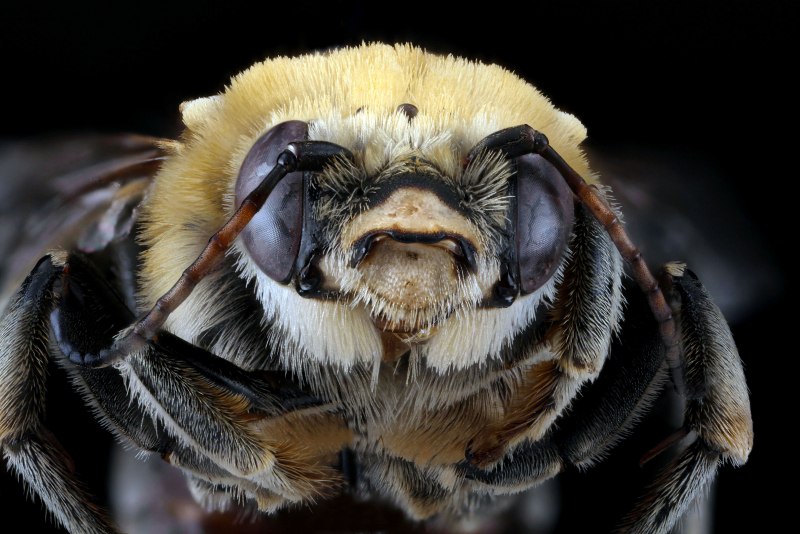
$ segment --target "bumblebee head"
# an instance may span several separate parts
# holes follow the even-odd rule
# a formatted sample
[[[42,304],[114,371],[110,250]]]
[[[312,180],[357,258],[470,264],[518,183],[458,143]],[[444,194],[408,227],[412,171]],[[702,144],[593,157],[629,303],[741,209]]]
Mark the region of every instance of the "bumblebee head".
[[[232,210],[259,184],[288,143],[302,141],[333,143],[343,150],[318,170],[288,173],[236,241],[235,252],[240,275],[252,283],[275,337],[280,339],[288,359],[307,359],[343,365],[392,358],[387,337],[417,351],[436,369],[463,368],[500,355],[516,334],[542,314],[541,305],[552,300],[567,250],[573,214],[573,196],[556,171],[538,155],[508,158],[498,152],[480,149],[481,140],[503,128],[522,123],[541,124],[574,165],[585,167],[577,145],[584,136],[583,127],[572,117],[557,110],[531,86],[502,68],[432,55],[412,47],[371,45],[296,59],[265,62],[240,75],[224,95],[183,106],[188,142],[180,163],[165,166],[165,173],[182,176],[220,174],[231,176],[229,188],[216,198],[223,214]],[[153,263],[160,243],[150,238]]]

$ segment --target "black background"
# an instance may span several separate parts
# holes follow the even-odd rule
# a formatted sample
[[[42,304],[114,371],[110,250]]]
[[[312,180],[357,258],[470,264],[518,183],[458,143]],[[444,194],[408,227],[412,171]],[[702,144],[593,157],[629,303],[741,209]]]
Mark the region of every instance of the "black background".
[[[747,368],[756,430],[755,449],[746,468],[722,470],[717,501],[718,529],[768,527],[779,515],[772,478],[785,470],[795,451],[781,440],[793,407],[783,403],[796,349],[782,347],[790,331],[783,312],[789,308],[788,251],[796,238],[788,236],[794,153],[788,142],[797,126],[789,121],[794,108],[785,76],[797,67],[796,54],[790,55],[790,2],[607,2],[594,4],[526,1],[524,13],[510,3],[489,2],[473,7],[455,5],[433,13],[427,4],[387,3],[379,7],[341,2],[298,2],[258,8],[230,1],[211,6],[201,2],[154,5],[139,3],[125,7],[60,5],[56,7],[0,8],[0,52],[2,73],[0,139],[37,138],[54,133],[127,131],[154,134],[174,134],[178,102],[220,91],[229,77],[259,59],[278,54],[292,54],[365,41],[413,42],[438,52],[450,52],[502,64],[534,83],[558,106],[578,116],[590,130],[589,146],[601,150],[674,149],[702,159],[722,176],[739,209],[745,211],[764,250],[764,261],[778,266],[776,286],[782,295],[762,301],[733,329]],[[0,510],[5,522],[14,517],[33,522],[43,515],[37,505],[27,505],[14,484],[0,483]],[[754,499],[768,495],[770,504],[755,507]],[[613,499],[613,487],[598,500]]]

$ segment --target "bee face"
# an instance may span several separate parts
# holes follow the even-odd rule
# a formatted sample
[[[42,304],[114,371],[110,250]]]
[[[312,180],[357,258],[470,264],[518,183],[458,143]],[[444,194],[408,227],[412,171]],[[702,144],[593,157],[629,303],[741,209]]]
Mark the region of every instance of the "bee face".
[[[165,290],[166,268],[178,274],[205,234],[221,224],[255,183],[259,168],[273,163],[276,147],[289,138],[332,142],[351,151],[353,160],[338,160],[321,172],[289,175],[236,245],[237,266],[244,277],[253,282],[264,309],[264,321],[280,324],[296,348],[296,360],[308,359],[348,366],[383,359],[386,332],[420,342],[430,364],[437,368],[464,367],[499,356],[513,337],[532,320],[541,301],[551,299],[565,253],[571,222],[572,195],[557,181],[545,177],[536,190],[517,185],[518,168],[527,175],[542,174],[537,160],[508,161],[492,151],[469,158],[470,151],[482,138],[504,127],[525,122],[549,125],[547,134],[574,166],[588,173],[578,145],[586,134],[577,119],[554,108],[536,89],[497,66],[447,62],[411,47],[374,46],[363,49],[346,49],[326,57],[309,56],[289,62],[274,60],[257,65],[236,78],[225,94],[183,105],[187,144],[163,169],[158,181],[165,194],[153,195],[143,214],[148,221],[171,220],[170,225],[149,224],[145,238],[149,246],[144,263],[145,301],[152,304]],[[522,273],[522,294],[507,309],[484,305],[496,299],[496,287],[508,270]],[[326,300],[298,295],[298,275],[313,268],[313,281]],[[185,197],[195,208],[180,214],[167,198]],[[519,220],[517,198],[541,204]],[[194,322],[178,317],[170,322],[179,330]],[[474,340],[463,340],[465,324],[476,333]],[[320,327],[331,335],[318,336]],[[355,336],[336,336],[346,330]],[[330,84],[331,79],[353,82]]]
[[[528,157],[511,162],[496,152],[482,152],[469,159],[466,141],[434,130],[433,122],[418,107],[405,104],[385,116],[361,108],[351,116],[308,121],[285,121],[272,127],[254,143],[241,165],[236,184],[237,205],[259,183],[253,177],[268,173],[280,149],[291,141],[315,140],[333,142],[348,149],[354,158],[337,160],[319,173],[290,173],[242,234],[242,265],[261,287],[293,283],[302,297],[325,298],[357,324],[372,332],[369,361],[390,359],[403,351],[387,351],[386,337],[400,338],[406,346],[437,346],[431,341],[443,330],[456,329],[469,317],[477,324],[497,324],[485,317],[504,313],[490,310],[497,301],[498,284],[505,272],[521,277],[523,293],[542,292],[512,304],[511,312],[524,313],[551,293],[556,273],[563,260],[572,220],[572,195],[560,178],[539,159]],[[438,354],[422,349],[426,356],[444,366],[453,366],[451,350]],[[496,347],[508,342],[484,327],[483,338]],[[471,358],[499,356],[496,348]],[[514,196],[524,199],[521,217]],[[404,111],[410,106],[417,111],[412,118]],[[526,207],[537,204],[532,214]],[[525,177],[518,186],[517,175]],[[266,296],[265,305],[275,301]]]

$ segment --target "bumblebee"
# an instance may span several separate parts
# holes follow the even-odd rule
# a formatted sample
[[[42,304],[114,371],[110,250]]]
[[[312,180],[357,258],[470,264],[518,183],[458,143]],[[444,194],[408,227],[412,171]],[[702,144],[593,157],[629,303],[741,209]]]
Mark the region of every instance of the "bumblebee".
[[[631,428],[669,379],[686,399],[683,426],[653,451],[654,456],[680,441],[679,450],[619,524],[624,532],[667,532],[714,477],[720,463],[745,464],[753,443],[749,399],[739,356],[724,318],[694,274],[681,263],[671,263],[655,276],[626,232],[610,192],[592,172],[580,146],[587,134],[578,119],[557,109],[531,85],[499,66],[431,54],[415,47],[375,44],[259,63],[235,77],[224,93],[181,105],[185,130],[180,140],[128,138],[125,153],[70,179],[66,192],[38,217],[29,246],[10,258],[0,333],[0,444],[8,464],[42,500],[60,524],[72,532],[109,532],[117,529],[71,472],[68,458],[44,425],[47,363],[57,360],[98,420],[124,442],[182,469],[195,498],[209,510],[248,505],[266,513],[345,492],[387,499],[415,520],[470,514],[499,495],[520,492],[572,467],[585,468],[600,460]],[[639,334],[621,359],[607,364],[611,345],[628,315],[638,316]]]

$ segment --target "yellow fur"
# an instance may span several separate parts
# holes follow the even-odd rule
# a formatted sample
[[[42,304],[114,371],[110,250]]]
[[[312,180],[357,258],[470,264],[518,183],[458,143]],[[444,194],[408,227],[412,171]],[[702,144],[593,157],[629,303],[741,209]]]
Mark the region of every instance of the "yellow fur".
[[[209,236],[221,226],[233,211],[231,191],[241,162],[253,142],[275,123],[290,119],[307,120],[321,119],[325,124],[323,136],[337,138],[336,119],[351,118],[360,107],[364,116],[352,128],[370,135],[369,128],[381,127],[389,133],[414,130],[418,138],[439,140],[426,154],[441,168],[450,169],[478,140],[499,129],[526,123],[545,133],[562,156],[583,176],[591,175],[579,146],[587,132],[576,118],[555,108],[538,90],[512,73],[496,65],[487,65],[451,56],[436,56],[414,46],[374,44],[293,58],[280,57],[257,64],[235,77],[225,92],[215,98],[186,103],[182,108],[187,126],[182,144],[172,147],[172,156],[161,170],[142,214],[147,222],[142,238],[149,247],[142,260],[143,305],[149,306],[168,289],[199,253]],[[396,106],[408,102],[420,108],[415,121],[397,120]],[[366,164],[376,147],[369,145],[363,150]]]

